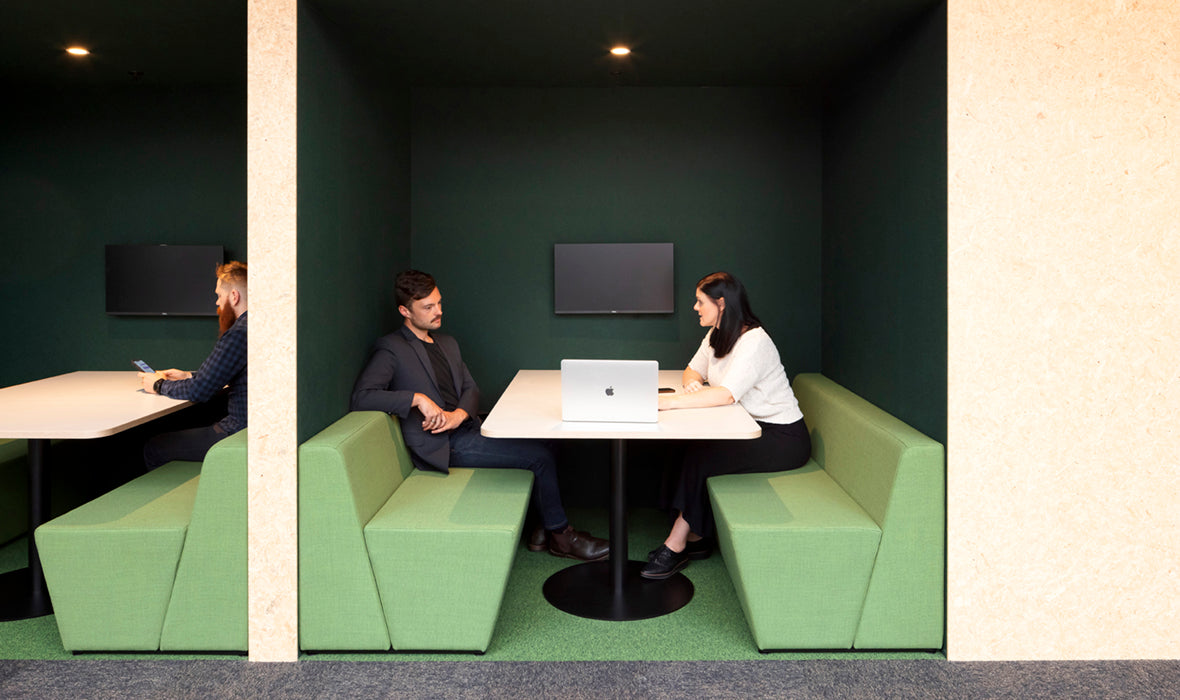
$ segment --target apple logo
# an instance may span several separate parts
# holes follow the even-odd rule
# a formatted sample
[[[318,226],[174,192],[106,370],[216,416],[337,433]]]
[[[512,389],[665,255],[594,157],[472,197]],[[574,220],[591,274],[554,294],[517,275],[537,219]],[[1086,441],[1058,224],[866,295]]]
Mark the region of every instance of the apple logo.
[[[605,391],[606,396],[614,396],[614,391],[613,386],[608,386]]]

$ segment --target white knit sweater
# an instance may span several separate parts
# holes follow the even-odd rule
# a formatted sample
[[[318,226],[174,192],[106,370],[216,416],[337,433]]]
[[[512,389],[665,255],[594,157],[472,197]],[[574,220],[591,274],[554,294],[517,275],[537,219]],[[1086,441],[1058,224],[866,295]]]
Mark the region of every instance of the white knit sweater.
[[[746,331],[741,335],[730,352],[723,358],[717,359],[709,342],[712,329],[706,335],[688,367],[697,372],[712,386],[723,386],[728,389],[736,401],[756,420],[770,423],[783,424],[793,423],[803,418],[783,367],[777,349],[769,335],[761,327]]]

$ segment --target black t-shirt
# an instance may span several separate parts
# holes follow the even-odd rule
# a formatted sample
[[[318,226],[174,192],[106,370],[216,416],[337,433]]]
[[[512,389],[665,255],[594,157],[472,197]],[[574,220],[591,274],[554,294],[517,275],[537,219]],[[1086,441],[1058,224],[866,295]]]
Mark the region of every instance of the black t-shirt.
[[[430,343],[419,341],[424,345],[435,373],[443,402],[442,408],[448,412],[457,409],[459,398],[452,378],[451,367],[445,355],[436,343]]]

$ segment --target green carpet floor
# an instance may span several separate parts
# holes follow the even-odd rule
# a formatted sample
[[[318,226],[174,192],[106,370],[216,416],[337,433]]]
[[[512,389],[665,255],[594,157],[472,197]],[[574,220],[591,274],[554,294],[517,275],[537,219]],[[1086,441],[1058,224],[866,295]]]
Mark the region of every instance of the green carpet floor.
[[[308,660],[428,661],[432,660],[565,661],[829,659],[943,659],[942,652],[868,652],[846,651],[761,654],[757,651],[721,557],[717,553],[707,560],[693,562],[684,572],[696,588],[692,602],[675,613],[646,621],[610,622],[584,619],[556,610],[543,599],[542,586],[547,576],[572,563],[546,554],[529,552],[522,546],[516,558],[492,642],[485,655],[401,653],[306,654]],[[138,654],[88,654],[75,656],[63,650],[53,615],[25,621],[0,622],[0,659],[141,659],[220,658],[216,655]],[[666,535],[663,517],[654,510],[639,509],[630,514],[629,546],[631,559],[643,559]],[[593,510],[575,510],[570,513],[575,526],[601,536],[607,534],[607,512]],[[0,572],[19,568],[25,562],[25,544],[21,541],[0,549]]]

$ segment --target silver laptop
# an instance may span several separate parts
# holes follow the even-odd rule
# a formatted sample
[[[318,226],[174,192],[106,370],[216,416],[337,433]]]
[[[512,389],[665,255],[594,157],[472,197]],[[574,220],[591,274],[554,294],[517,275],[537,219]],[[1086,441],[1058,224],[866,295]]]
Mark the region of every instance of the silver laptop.
[[[658,361],[588,360],[565,359],[561,365],[562,421],[595,422],[655,423],[658,419]]]

